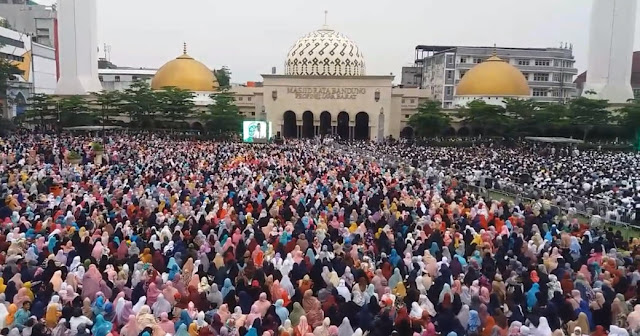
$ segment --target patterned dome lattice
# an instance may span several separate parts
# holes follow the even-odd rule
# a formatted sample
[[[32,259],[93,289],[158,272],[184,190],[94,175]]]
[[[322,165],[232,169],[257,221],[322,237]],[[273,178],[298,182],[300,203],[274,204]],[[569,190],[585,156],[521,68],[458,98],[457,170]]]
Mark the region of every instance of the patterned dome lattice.
[[[324,28],[312,32],[299,39],[289,51],[285,65],[285,75],[302,76],[361,76],[365,75],[365,63],[362,53],[354,42],[343,34],[328,28]]]

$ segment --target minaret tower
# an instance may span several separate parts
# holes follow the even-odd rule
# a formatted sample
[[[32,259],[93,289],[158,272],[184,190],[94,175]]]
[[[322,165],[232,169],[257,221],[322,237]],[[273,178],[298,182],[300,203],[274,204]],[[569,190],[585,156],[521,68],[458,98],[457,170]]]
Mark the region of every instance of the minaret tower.
[[[58,27],[60,76],[55,93],[59,95],[82,95],[103,90],[99,80],[98,69],[97,17],[96,0],[58,0],[58,15],[59,29]]]
[[[630,84],[637,8],[637,0],[594,0],[591,17],[590,35],[587,77],[583,93],[586,97],[609,100],[610,103],[625,103],[634,97],[632,88]]]

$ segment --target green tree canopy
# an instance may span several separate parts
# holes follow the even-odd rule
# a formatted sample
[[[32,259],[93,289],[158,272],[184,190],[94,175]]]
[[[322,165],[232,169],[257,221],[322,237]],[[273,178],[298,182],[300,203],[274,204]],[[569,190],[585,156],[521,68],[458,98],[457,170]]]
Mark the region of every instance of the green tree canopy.
[[[68,96],[63,98],[58,101],[58,105],[60,114],[60,122],[61,126],[79,126],[90,125],[93,118],[88,112],[91,112],[86,100],[85,96],[72,95],[74,96]]]
[[[171,125],[175,125],[176,121],[185,119],[191,115],[194,111],[195,105],[193,101],[194,93],[190,91],[174,87],[166,87],[161,91],[155,93],[159,98],[159,112],[166,118],[171,121]]]
[[[440,109],[441,103],[433,100],[427,100],[419,105],[417,113],[416,113],[409,118],[408,123],[416,132],[417,136],[422,137],[436,136],[442,134],[443,130],[447,128],[451,121],[448,115],[444,114]]]
[[[461,108],[458,112],[458,116],[463,119],[464,123],[473,128],[481,130],[483,135],[487,135],[489,130],[489,129],[498,130],[494,133],[504,134],[507,133],[506,127],[512,123],[512,119],[508,116],[505,108],[498,105],[487,104],[486,102],[479,100],[471,101],[466,107]]]
[[[220,86],[221,91],[222,90],[230,87],[230,81],[231,73],[230,69],[226,66],[224,66],[220,69],[214,71],[214,74]]]
[[[56,103],[51,96],[44,94],[33,94],[28,101],[28,108],[25,114],[25,118],[29,120],[33,123],[39,123],[41,128],[41,132],[45,131],[47,123],[51,123],[52,120],[57,122],[57,114]]]
[[[147,82],[142,80],[137,80],[132,83],[130,87],[124,90],[121,95],[121,108],[130,118],[132,124],[142,126],[143,120],[153,113],[158,111],[159,101],[159,96],[152,90]]]
[[[583,97],[579,97],[569,102],[568,113],[568,117],[571,124],[580,128],[583,132],[583,140],[587,140],[588,134],[596,126],[605,125],[611,122],[610,113],[607,109],[609,105],[607,100],[593,99]]]
[[[109,121],[109,117],[117,115],[120,113],[122,99],[120,91],[109,91],[103,90],[99,92],[94,93],[98,107],[92,111],[95,116],[100,122],[104,127]]]
[[[239,109],[234,103],[234,98],[233,93],[230,92],[228,87],[225,87],[220,92],[209,95],[214,102],[207,107],[207,111],[202,114],[201,118],[205,124],[206,130],[208,132],[217,135],[232,133],[239,134],[241,129],[243,118],[239,113]]]

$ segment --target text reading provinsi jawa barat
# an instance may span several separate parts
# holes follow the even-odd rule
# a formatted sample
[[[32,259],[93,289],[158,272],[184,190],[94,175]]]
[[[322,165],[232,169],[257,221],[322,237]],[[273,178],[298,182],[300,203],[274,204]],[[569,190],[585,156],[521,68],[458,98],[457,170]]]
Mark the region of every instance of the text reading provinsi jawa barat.
[[[349,88],[309,87],[288,87],[287,93],[295,95],[295,99],[314,99],[318,100],[327,99],[356,99],[358,95],[362,95],[366,94],[366,88]]]

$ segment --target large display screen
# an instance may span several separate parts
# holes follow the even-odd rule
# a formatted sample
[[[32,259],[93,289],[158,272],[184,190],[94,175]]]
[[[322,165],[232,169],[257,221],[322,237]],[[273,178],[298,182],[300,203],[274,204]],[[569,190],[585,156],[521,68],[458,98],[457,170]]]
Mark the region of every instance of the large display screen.
[[[268,129],[266,121],[243,121],[243,141],[248,143],[261,142],[266,142],[268,139]]]

